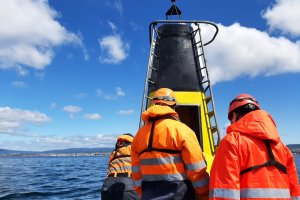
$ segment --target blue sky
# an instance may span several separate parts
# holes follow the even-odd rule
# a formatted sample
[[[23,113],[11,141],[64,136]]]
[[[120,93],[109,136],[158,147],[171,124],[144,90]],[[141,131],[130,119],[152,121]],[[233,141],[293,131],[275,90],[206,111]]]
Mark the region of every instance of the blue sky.
[[[149,43],[148,26],[152,21],[165,19],[165,12],[171,7],[171,0],[133,0],[129,1],[117,0],[1,0],[0,5],[0,148],[23,150],[42,150],[81,147],[112,147],[118,135],[125,132],[136,133],[138,128],[144,82],[149,52]],[[300,125],[300,72],[300,0],[235,0],[221,1],[177,0],[176,4],[183,13],[182,17],[186,20],[206,20],[216,23],[219,28],[219,33],[215,41],[205,49],[210,78],[212,82],[219,127],[223,135],[229,123],[227,119],[227,111],[230,100],[240,93],[249,93],[256,97],[262,108],[269,112],[276,121],[281,137],[286,144],[300,143],[299,135]]]

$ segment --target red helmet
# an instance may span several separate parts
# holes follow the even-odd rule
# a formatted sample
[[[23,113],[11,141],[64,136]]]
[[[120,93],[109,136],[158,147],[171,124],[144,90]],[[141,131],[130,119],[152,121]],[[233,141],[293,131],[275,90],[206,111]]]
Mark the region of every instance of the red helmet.
[[[173,91],[174,90],[172,90],[168,88],[161,88],[157,90],[154,94],[153,101],[151,101],[155,104],[161,103],[164,104],[171,106],[176,104],[176,100],[175,95]]]
[[[253,105],[258,109],[260,109],[260,107],[258,103],[254,97],[248,94],[240,94],[231,101],[230,104],[228,112],[228,119],[230,120],[232,112],[236,109],[247,104],[249,104]]]

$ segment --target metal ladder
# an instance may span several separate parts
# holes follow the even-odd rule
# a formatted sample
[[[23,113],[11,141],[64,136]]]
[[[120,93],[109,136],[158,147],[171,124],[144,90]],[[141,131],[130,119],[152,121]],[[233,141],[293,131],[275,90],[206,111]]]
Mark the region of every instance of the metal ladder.
[[[141,113],[145,111],[147,107],[148,101],[153,99],[149,96],[149,85],[151,84],[155,84],[155,80],[151,80],[152,73],[156,73],[158,69],[158,66],[153,66],[153,57],[159,58],[154,52],[155,48],[155,46],[157,43],[156,39],[155,38],[159,38],[159,33],[157,29],[158,28],[154,28],[151,33],[150,45],[151,43],[150,49],[148,63],[146,77],[144,87],[143,98],[142,102]],[[139,129],[144,124],[140,117]],[[155,36],[156,34],[156,37]]]
[[[197,66],[200,68],[196,70],[199,72],[201,79],[201,84],[203,88],[205,96],[205,99],[202,99],[204,105],[205,103],[207,110],[208,111],[204,114],[206,115],[205,121],[207,126],[210,130],[213,137],[216,141],[215,140],[213,145],[218,146],[220,142],[220,135],[217,121],[216,112],[213,95],[212,89],[207,68],[206,60],[204,52],[204,46],[205,46],[213,41],[212,40],[204,44],[203,44],[201,35],[201,31],[200,24],[198,23],[194,23],[196,28],[195,27],[192,33],[192,40],[194,51],[196,58]],[[198,40],[197,42],[197,38],[198,36]]]

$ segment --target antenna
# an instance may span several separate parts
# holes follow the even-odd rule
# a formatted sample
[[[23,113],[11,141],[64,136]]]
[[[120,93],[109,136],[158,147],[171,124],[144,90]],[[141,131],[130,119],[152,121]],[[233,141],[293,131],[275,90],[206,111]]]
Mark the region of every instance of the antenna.
[[[171,8],[166,12],[166,18],[167,20],[172,18],[170,17],[173,15],[177,15],[180,20],[181,18],[181,13],[182,13],[180,9],[174,4],[176,4],[176,0],[171,0],[172,4]]]

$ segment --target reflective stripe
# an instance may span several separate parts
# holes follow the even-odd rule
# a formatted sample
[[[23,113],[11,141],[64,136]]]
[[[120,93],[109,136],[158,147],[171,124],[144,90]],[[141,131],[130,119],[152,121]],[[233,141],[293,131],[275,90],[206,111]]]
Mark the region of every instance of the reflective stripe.
[[[132,171],[137,173],[140,172],[140,167],[138,166],[132,166]]]
[[[206,177],[198,181],[192,182],[192,185],[195,187],[204,187],[208,185],[209,183],[209,177]]]
[[[185,164],[186,171],[187,170],[191,170],[195,171],[196,170],[200,170],[206,167],[206,164],[204,160],[201,161],[197,163],[191,164]]]
[[[140,178],[139,180],[135,180],[133,181],[133,185],[136,187],[141,187],[142,185],[142,181]]]
[[[240,190],[230,189],[215,188],[212,190],[210,190],[209,195],[210,198],[225,198],[236,199],[240,199]]]
[[[211,199],[212,198],[214,197],[221,198],[229,198],[233,199],[246,198],[290,198],[290,190],[288,189],[267,188],[251,188],[238,190],[230,189],[226,189],[216,188],[212,190],[211,190],[209,195]],[[300,198],[296,197],[297,200]]]
[[[132,167],[131,166],[127,166],[117,167],[110,166],[109,168],[109,172],[114,172],[127,171],[131,171],[132,169]]]
[[[123,158],[116,159],[109,163],[112,164],[117,164],[129,162],[131,163],[131,158],[127,157]]]
[[[300,200],[300,197],[298,196],[292,196],[291,199],[294,200]]]
[[[140,162],[141,165],[162,165],[169,164],[182,163],[182,159],[181,156],[168,156],[170,157],[159,158],[155,158],[141,159]]]
[[[174,181],[183,180],[187,180],[186,174],[184,173],[182,174],[179,173],[175,174],[154,174],[142,175],[143,182],[144,181],[158,181],[162,180],[163,181]]]
[[[269,188],[248,188],[246,189],[242,189],[240,190],[240,194],[241,198],[290,198],[290,190],[288,189]]]

